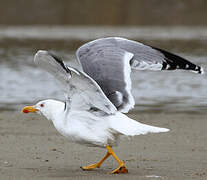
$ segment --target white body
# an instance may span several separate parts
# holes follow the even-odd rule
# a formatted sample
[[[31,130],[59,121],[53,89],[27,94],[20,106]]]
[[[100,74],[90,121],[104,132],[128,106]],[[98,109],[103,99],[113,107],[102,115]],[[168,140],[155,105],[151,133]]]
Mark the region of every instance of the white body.
[[[143,124],[131,119],[122,113],[117,111],[115,114],[111,115],[96,113],[84,110],[74,110],[72,109],[68,110],[64,110],[65,103],[54,100],[46,100],[38,103],[36,106],[44,116],[48,119],[52,121],[56,129],[64,136],[70,140],[82,144],[93,146],[98,146],[105,147],[107,144],[112,146],[116,145],[117,139],[120,135],[132,136],[150,133],[154,133],[165,132],[169,131],[168,129],[164,128],[155,127]],[[41,104],[44,103],[43,109],[39,104]]]

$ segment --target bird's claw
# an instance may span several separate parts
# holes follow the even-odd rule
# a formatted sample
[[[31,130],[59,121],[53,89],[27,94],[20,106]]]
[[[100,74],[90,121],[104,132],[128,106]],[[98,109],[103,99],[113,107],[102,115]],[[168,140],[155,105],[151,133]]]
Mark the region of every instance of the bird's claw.
[[[96,168],[100,168],[101,167],[97,164],[92,164],[88,166],[81,166],[80,168],[85,171],[90,170],[92,170]]]
[[[119,167],[111,172],[113,174],[126,173],[128,173],[128,170],[125,165],[120,165]]]

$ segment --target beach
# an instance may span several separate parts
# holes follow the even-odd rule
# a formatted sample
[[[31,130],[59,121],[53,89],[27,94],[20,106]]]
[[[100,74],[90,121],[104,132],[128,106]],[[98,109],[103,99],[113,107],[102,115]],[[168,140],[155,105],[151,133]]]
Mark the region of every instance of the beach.
[[[141,122],[151,125],[169,128],[170,132],[166,133],[142,135],[134,137],[130,139],[125,138],[121,140],[119,146],[113,148],[120,159],[124,160],[129,171],[129,174],[120,174],[114,175],[108,173],[117,167],[116,161],[111,157],[98,169],[91,171],[81,171],[80,166],[96,162],[104,156],[106,150],[101,148],[88,147],[72,143],[58,133],[51,122],[37,114],[24,114],[19,111],[2,111],[0,115],[0,179],[18,180],[61,179],[126,179],[140,179],[146,180],[157,179],[174,180],[207,179],[207,136],[206,129],[207,125],[206,116],[207,114],[203,112],[198,113],[189,111],[183,112],[170,112],[164,111],[160,112],[148,111],[134,111],[128,114],[128,116]]]

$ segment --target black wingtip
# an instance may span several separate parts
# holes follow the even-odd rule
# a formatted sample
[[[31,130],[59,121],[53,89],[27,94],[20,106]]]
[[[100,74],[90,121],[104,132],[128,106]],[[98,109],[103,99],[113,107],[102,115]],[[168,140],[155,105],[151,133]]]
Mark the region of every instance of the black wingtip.
[[[71,74],[71,72],[64,63],[61,59],[61,58],[56,55],[52,52],[48,52],[48,54],[52,56],[55,60],[58,64],[59,63],[66,72]]]
[[[197,66],[197,70],[196,71],[200,74],[204,74],[205,73],[203,68],[199,66]]]
[[[200,74],[203,74],[204,72],[202,67],[196,65],[185,59],[184,58],[177,55],[169,52],[162,49],[157,48],[153,47],[152,48],[158,51],[164,55],[164,60],[162,70],[173,70],[177,69],[190,70],[196,72]]]

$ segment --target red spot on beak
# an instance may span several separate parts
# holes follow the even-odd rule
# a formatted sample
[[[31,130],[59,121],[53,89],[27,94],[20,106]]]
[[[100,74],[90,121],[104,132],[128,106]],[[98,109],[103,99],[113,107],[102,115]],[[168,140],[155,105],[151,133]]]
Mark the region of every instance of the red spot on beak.
[[[26,109],[24,109],[23,111],[24,113],[28,113],[30,112]]]

